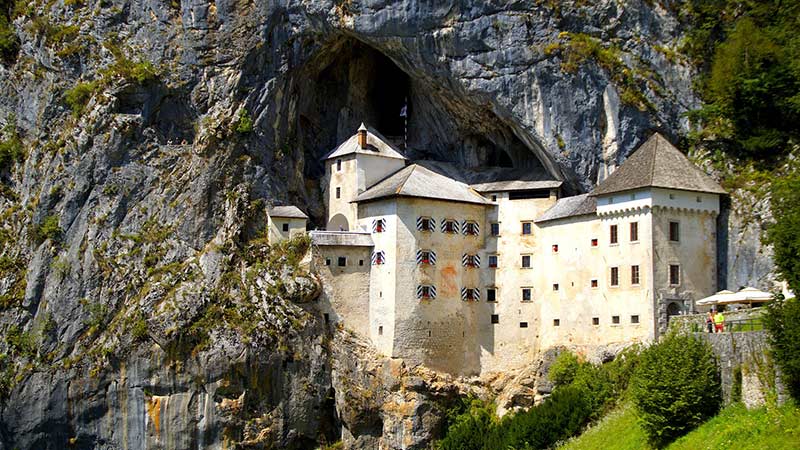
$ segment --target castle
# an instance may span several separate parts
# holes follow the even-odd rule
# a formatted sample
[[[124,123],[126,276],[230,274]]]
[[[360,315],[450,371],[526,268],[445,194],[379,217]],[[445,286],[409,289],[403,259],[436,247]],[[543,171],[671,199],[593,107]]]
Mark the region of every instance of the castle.
[[[589,194],[561,197],[562,181],[547,176],[468,184],[419,163],[410,165],[400,150],[375,131],[362,125],[358,132],[326,156],[324,185],[327,210],[327,231],[311,231],[313,250],[312,268],[322,279],[321,307],[326,320],[367,337],[381,353],[454,374],[469,376],[526,365],[539,350],[556,345],[592,346],[653,339],[666,330],[668,316],[694,310],[694,301],[716,292],[717,233],[716,222],[724,190],[658,133],[652,136]]]

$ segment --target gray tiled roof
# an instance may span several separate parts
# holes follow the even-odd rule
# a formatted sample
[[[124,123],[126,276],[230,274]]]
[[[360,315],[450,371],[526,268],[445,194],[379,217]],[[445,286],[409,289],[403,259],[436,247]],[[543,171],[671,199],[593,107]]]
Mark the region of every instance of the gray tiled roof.
[[[550,208],[534,221],[538,223],[583,215],[596,214],[596,198],[588,194],[574,196],[561,198]]]
[[[313,245],[326,246],[361,246],[370,247],[374,246],[372,238],[370,233],[364,232],[338,231],[311,231],[310,235]]]
[[[524,190],[535,189],[540,189],[557,188],[562,185],[562,181],[550,180],[531,181],[519,180],[511,180],[507,181],[500,181],[476,184],[471,185],[472,188],[480,192],[498,192]]]
[[[374,129],[367,126],[367,149],[362,149],[358,142],[358,133],[353,135],[333,150],[323,157],[323,160],[334,158],[356,153],[375,155],[398,159],[406,159],[394,145],[390,143],[387,139]]]
[[[355,202],[361,202],[389,197],[417,197],[452,201],[479,204],[492,204],[488,200],[476,192],[467,185],[418,165],[413,164],[398,171],[369,188],[356,197]]]
[[[308,219],[308,216],[301,211],[298,207],[291,205],[286,206],[275,206],[268,208],[267,213],[268,211],[269,216],[274,217],[293,218]]]
[[[591,195],[602,195],[648,187],[655,187],[721,194],[726,193],[720,185],[693,163],[659,133],[655,133],[631,155],[606,179],[597,186]]]

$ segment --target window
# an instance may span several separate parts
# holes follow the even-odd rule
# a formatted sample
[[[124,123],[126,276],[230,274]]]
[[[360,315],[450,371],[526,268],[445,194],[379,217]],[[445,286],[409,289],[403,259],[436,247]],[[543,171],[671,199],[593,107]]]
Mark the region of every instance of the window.
[[[639,322],[639,316],[637,315],[631,315],[631,317],[630,319],[632,324],[638,324]]]
[[[497,200],[497,195],[491,195],[491,200],[492,202],[496,202]]]
[[[434,251],[430,250],[417,250],[416,260],[418,265],[436,265],[436,255]]]
[[[617,267],[611,267],[610,274],[610,285],[613,286],[619,286],[619,268]]]
[[[559,327],[560,325],[560,319],[554,319],[553,322],[553,326],[555,327]]]
[[[500,235],[499,228],[499,223],[491,223],[490,227],[492,236],[498,236]]]
[[[591,287],[593,288],[597,288],[598,286],[598,280],[596,279],[592,279],[591,282]]]
[[[381,233],[386,231],[386,219],[380,218],[382,219],[378,219],[374,220],[373,219],[372,228],[373,233]]]
[[[489,255],[488,258],[488,266],[491,268],[497,268],[498,266],[498,256],[496,255]]]
[[[617,225],[611,225],[610,228],[610,244],[617,244],[618,242],[618,229]]]
[[[679,222],[669,222],[669,240],[673,242],[679,242],[680,240],[680,226]]]
[[[417,288],[417,299],[432,299],[436,298],[436,290],[435,286],[431,285],[419,285]]]
[[[492,314],[491,317],[491,323],[494,324],[499,324],[499,315],[497,314]]]
[[[552,247],[552,252],[557,254],[559,249],[558,244],[553,244]]]
[[[359,266],[363,266],[364,264],[364,260],[362,259],[360,259],[358,264]]]
[[[337,171],[341,171],[342,164],[342,160],[341,159],[337,159],[336,162],[336,169]]]
[[[612,324],[619,324],[620,322],[620,316],[612,316]]]
[[[528,302],[532,300],[532,289],[530,288],[522,288],[522,301],[524,302]]]
[[[346,257],[338,257],[337,264],[338,266],[342,267],[346,266],[346,261],[347,261]]]
[[[522,328],[528,328],[528,322],[520,322],[519,327]]]
[[[335,194],[336,194],[336,198],[339,199],[341,196],[341,189],[340,187],[336,187]]]
[[[487,302],[496,302],[496,288],[487,288]]]
[[[639,285],[640,283],[640,275],[639,266],[637,265],[632,265],[631,268],[631,284],[634,285]]]
[[[479,289],[473,288],[461,288],[461,297],[463,301],[480,301],[480,293]]]
[[[381,265],[385,264],[385,252],[383,251],[375,251],[377,252],[373,252],[371,262],[372,265]]]
[[[478,223],[473,221],[465,221],[463,225],[463,234],[466,235],[471,235],[475,236],[479,235],[480,232]]]
[[[630,241],[632,242],[636,242],[639,240],[638,229],[638,222],[631,222],[630,225]]]
[[[480,256],[476,254],[474,255],[466,254],[462,254],[462,266],[470,268],[480,268]]]
[[[550,193],[549,189],[532,189],[528,190],[513,191],[509,192],[509,200],[536,199],[546,199],[550,197]]]
[[[326,266],[330,266],[331,264],[331,260],[330,258],[326,258],[325,263]]]
[[[522,235],[530,235],[532,232],[532,223],[530,222],[522,222]]]
[[[378,333],[379,335],[383,335],[383,326],[379,326],[378,329]]]
[[[282,223],[282,231],[284,232],[288,232],[289,230],[289,225],[288,223],[284,223],[283,225]]]
[[[598,247],[598,243],[599,243],[597,238],[592,238],[591,241],[591,247]]]
[[[531,268],[531,256],[529,255],[522,255],[521,260],[521,267],[524,268]]]
[[[680,283],[680,266],[678,265],[670,265],[669,268],[669,284],[672,285],[679,285]]]
[[[435,220],[430,217],[418,217],[417,222],[417,230],[431,232],[435,231]]]
[[[446,219],[442,221],[441,231],[445,233],[458,234],[459,232],[459,223],[455,220],[450,219]]]
[[[595,317],[593,318],[592,319],[592,325],[599,325],[599,317]]]
[[[559,284],[557,283],[555,283],[552,285],[553,291],[558,291],[559,289]]]
[[[702,201],[702,200],[701,196],[697,196],[696,198],[696,202],[699,203],[703,202]]]

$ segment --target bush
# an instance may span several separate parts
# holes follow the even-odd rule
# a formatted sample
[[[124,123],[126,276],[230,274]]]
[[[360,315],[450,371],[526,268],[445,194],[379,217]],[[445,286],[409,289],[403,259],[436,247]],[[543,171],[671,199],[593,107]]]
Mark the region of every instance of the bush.
[[[95,95],[99,87],[99,83],[96,81],[79,83],[65,93],[65,101],[70,107],[74,116],[80,116],[83,112],[90,99]]]
[[[32,235],[34,242],[38,245],[44,242],[45,240],[50,239],[54,241],[60,241],[63,232],[60,226],[58,215],[52,215],[45,218],[41,223],[34,225]]]
[[[796,297],[787,300],[779,299],[768,306],[767,313],[764,317],[769,336],[770,343],[775,362],[781,370],[783,380],[792,397],[800,402],[800,301]]]
[[[15,121],[14,116],[10,117],[6,126],[0,131],[2,139],[0,139],[0,171],[10,171],[14,164],[24,159],[25,153],[23,145],[15,126]]]
[[[800,292],[800,260],[797,256],[800,252],[800,173],[793,173],[786,176],[776,178],[772,180],[770,203],[772,215],[776,220],[767,226],[766,243],[772,245],[774,254],[773,258],[782,278],[788,283],[790,289],[796,292]]]
[[[456,407],[448,412],[448,425],[446,438],[438,443],[438,450],[482,450],[486,436],[494,429],[496,419],[493,413],[491,405],[470,397],[462,400]]]
[[[661,447],[697,426],[717,412],[721,403],[721,388],[719,376],[710,346],[690,336],[670,334],[661,342],[654,345],[642,352],[633,380],[633,399],[639,414],[639,422],[653,445]]]
[[[241,109],[235,128],[236,133],[245,134],[252,132],[254,128],[254,124],[252,119],[249,113],[246,109]]]

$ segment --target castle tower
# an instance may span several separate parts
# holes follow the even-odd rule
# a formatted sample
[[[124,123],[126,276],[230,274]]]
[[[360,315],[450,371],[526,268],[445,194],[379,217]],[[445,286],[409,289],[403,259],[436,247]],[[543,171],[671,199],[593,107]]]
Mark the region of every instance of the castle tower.
[[[357,132],[325,157],[325,176],[322,184],[327,190],[325,194],[326,208],[328,212],[326,228],[330,231],[353,231],[358,217],[356,204],[352,202],[358,195],[379,181],[396,172],[404,167],[406,159],[397,148],[375,130],[366,126],[362,123]]]

